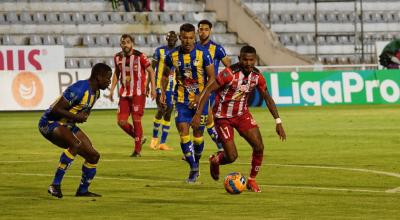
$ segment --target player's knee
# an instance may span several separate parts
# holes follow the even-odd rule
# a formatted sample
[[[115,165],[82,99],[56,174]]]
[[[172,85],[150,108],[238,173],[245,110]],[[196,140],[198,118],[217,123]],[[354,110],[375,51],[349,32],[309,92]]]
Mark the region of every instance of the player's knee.
[[[123,127],[127,125],[128,122],[125,120],[118,120],[118,122],[117,122],[119,127]]]
[[[89,158],[86,158],[87,161],[92,164],[97,164],[100,158],[100,154],[96,151],[95,151],[89,155]]]
[[[261,142],[260,144],[255,145],[253,149],[253,152],[257,154],[262,154],[264,150],[264,146]]]
[[[228,163],[232,163],[233,162],[237,159],[238,155],[237,152],[233,152],[231,153],[227,153],[226,152],[225,157]]]

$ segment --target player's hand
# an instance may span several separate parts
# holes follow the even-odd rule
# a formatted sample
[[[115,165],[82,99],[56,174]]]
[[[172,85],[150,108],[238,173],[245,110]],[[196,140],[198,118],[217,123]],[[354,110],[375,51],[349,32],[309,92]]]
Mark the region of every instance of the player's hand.
[[[196,95],[194,98],[194,100],[189,102],[189,107],[188,105],[189,109],[197,109],[199,102],[199,96]]]
[[[157,95],[155,89],[152,89],[151,92],[151,99],[154,100],[155,100]]]
[[[76,116],[75,114],[75,119],[73,120],[77,123],[81,123],[86,122],[89,115],[89,114],[85,112],[82,112],[78,113]]]
[[[146,97],[149,97],[150,93],[150,86],[148,86],[150,85],[146,86]]]
[[[114,102],[113,96],[113,92],[110,92],[109,95],[105,95],[105,93],[103,96],[108,99],[112,102]]]
[[[286,136],[285,132],[281,123],[277,124],[276,125],[276,131],[279,136],[280,140],[284,141],[285,139],[286,141]]]
[[[194,130],[197,130],[199,128],[201,120],[201,115],[199,114],[195,114],[192,119],[191,125]]]

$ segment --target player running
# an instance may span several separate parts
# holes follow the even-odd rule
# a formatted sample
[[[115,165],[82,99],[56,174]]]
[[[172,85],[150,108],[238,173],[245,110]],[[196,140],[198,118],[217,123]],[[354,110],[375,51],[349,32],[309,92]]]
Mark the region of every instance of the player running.
[[[208,97],[213,90],[217,94],[213,111],[217,131],[220,139],[223,144],[224,151],[210,157],[210,172],[213,179],[218,181],[219,177],[219,165],[223,165],[231,163],[235,161],[238,155],[236,146],[234,142],[234,128],[238,131],[241,136],[250,144],[253,150],[250,175],[247,184],[248,189],[255,192],[261,192],[255,180],[262,163],[264,146],[259,129],[248,109],[247,102],[250,95],[256,87],[264,99],[270,112],[274,118],[276,123],[276,131],[282,141],[286,139],[286,135],[283,128],[276,106],[267,89],[266,82],[259,70],[255,68],[256,56],[256,49],[250,46],[243,46],[240,51],[239,63],[237,63],[219,73],[215,80],[204,89],[200,97],[197,111],[192,121],[193,128],[197,128],[200,123],[202,113],[201,109],[206,106]]]
[[[175,120],[177,128],[179,132],[182,152],[190,166],[190,171],[189,176],[186,181],[189,183],[195,183],[199,173],[199,162],[204,146],[204,140],[203,136],[204,126],[204,122],[193,131],[193,144],[189,133],[191,120],[195,113],[199,95],[205,87],[209,80],[214,81],[215,77],[214,68],[210,54],[195,45],[195,27],[191,24],[187,23],[180,26],[180,37],[181,45],[172,50],[167,56],[165,60],[165,68],[162,79],[161,94],[162,103],[165,105],[165,91],[171,69],[175,69],[176,83],[174,94],[175,104]],[[205,122],[208,110],[208,104],[199,113]]]
[[[209,52],[214,62],[214,71],[217,77],[218,72],[218,68],[221,61],[226,67],[230,67],[231,62],[230,58],[226,54],[225,49],[220,45],[211,40],[212,24],[209,20],[201,20],[198,24],[198,30],[199,40],[200,40],[197,44]],[[209,99],[210,101],[210,108],[208,112],[207,124],[206,125],[208,133],[212,139],[216,144],[219,151],[223,151],[222,145],[218,140],[218,134],[215,129],[214,124],[213,115],[211,109],[214,104],[215,98],[215,92],[212,92]]]
[[[135,147],[130,157],[141,157],[142,144],[146,141],[143,138],[143,131],[141,122],[144,111],[146,99],[146,87],[148,78],[147,73],[149,74],[151,85],[151,97],[153,100],[156,96],[155,85],[155,74],[148,58],[142,52],[133,49],[133,38],[127,34],[121,35],[120,44],[122,51],[114,55],[115,69],[112,79],[111,89],[108,97],[113,103],[113,93],[118,81],[120,81],[118,110],[117,117],[119,127],[134,139]],[[133,125],[128,122],[128,119],[131,114]]]
[[[76,155],[82,156],[85,160],[82,167],[82,177],[81,182],[75,196],[94,197],[102,196],[87,190],[96,173],[96,167],[99,161],[100,155],[93,146],[88,137],[76,124],[86,122],[91,110],[100,94],[100,90],[104,90],[110,85],[112,72],[111,68],[107,64],[99,63],[92,68],[90,78],[86,80],[80,80],[70,86],[64,91],[62,96],[57,99],[44,113],[40,120],[38,125],[40,133],[48,140],[59,147],[65,149],[60,158],[59,164],[52,183],[48,189],[48,193],[55,197],[62,198],[61,183],[66,170],[70,167]]]
[[[163,74],[165,62],[165,57],[171,50],[175,48],[176,43],[178,39],[175,31],[171,31],[166,35],[167,45],[156,48],[153,58],[152,66],[155,68],[156,91],[157,92],[156,101],[158,109],[153,121],[153,136],[150,144],[150,148],[154,149],[167,150],[171,150],[171,148],[165,144],[166,142],[170,127],[170,121],[171,115],[173,108],[173,91],[175,84],[175,72],[171,71],[168,78],[167,87],[165,92],[166,104],[166,108],[165,110],[160,101],[161,93],[161,79]],[[159,128],[162,123],[162,132],[159,147],[158,144],[158,136]]]

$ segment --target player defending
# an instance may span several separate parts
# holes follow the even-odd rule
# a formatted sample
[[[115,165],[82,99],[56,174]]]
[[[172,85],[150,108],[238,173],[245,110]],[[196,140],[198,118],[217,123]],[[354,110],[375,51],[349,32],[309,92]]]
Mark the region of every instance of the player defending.
[[[216,103],[213,108],[216,128],[220,139],[223,144],[224,151],[216,155],[211,155],[210,159],[210,170],[213,180],[219,180],[219,165],[224,165],[234,162],[238,155],[234,140],[234,128],[238,131],[241,136],[250,144],[253,150],[250,175],[247,184],[247,188],[255,192],[261,192],[255,180],[262,163],[264,146],[259,129],[248,109],[247,103],[249,96],[256,87],[264,99],[270,112],[275,119],[276,125],[276,131],[282,141],[286,139],[286,135],[282,126],[282,122],[280,118],[274,102],[269,93],[266,86],[266,82],[259,70],[255,68],[256,56],[256,49],[250,46],[243,46],[240,51],[239,63],[237,63],[219,73],[215,81],[208,85],[201,95],[199,103],[199,109],[197,110],[192,122],[194,128],[198,128],[201,118],[201,108],[207,104],[207,98],[212,91],[216,91]]]
[[[161,93],[161,80],[163,73],[164,69],[165,57],[171,50],[175,48],[176,43],[178,39],[175,31],[169,31],[166,37],[167,45],[157,48],[153,56],[153,60],[152,65],[155,69],[156,75],[156,90],[157,94],[156,101],[158,109],[153,122],[153,136],[150,145],[151,149],[170,150],[172,149],[165,144],[166,142],[170,127],[170,121],[171,115],[173,108],[173,91],[175,84],[175,74],[172,70],[168,78],[167,87],[165,92],[166,104],[166,108],[165,110],[160,101]],[[157,148],[158,140],[158,136],[159,128],[162,123],[162,131],[160,143]]]
[[[198,24],[198,33],[200,41],[198,43],[200,46],[209,52],[214,62],[214,71],[217,77],[218,72],[218,68],[221,61],[225,67],[229,67],[231,63],[230,58],[226,54],[225,49],[220,45],[211,40],[212,24],[209,20],[201,20]],[[223,151],[222,144],[218,140],[218,134],[215,129],[214,124],[213,115],[211,109],[214,104],[215,100],[215,94],[216,93],[212,92],[209,99],[210,101],[210,108],[208,114],[207,123],[206,125],[208,133],[212,139],[217,145],[218,151]]]
[[[113,103],[113,95],[118,79],[120,83],[119,93],[118,114],[117,112],[118,125],[129,135],[134,138],[135,146],[131,157],[140,157],[141,155],[142,144],[144,143],[142,126],[141,121],[144,111],[146,99],[147,72],[149,74],[151,85],[151,97],[153,100],[156,96],[155,87],[155,74],[147,57],[139,51],[133,49],[133,38],[127,34],[121,35],[120,44],[122,51],[114,55],[115,69],[112,79],[111,89],[108,97]],[[133,125],[128,122],[129,115],[132,115]]]
[[[101,155],[96,151],[88,137],[76,124],[86,122],[92,108],[100,94],[100,90],[106,89],[110,84],[110,80],[112,71],[110,67],[102,63],[97,63],[92,69],[90,79],[78,81],[70,86],[64,91],[63,95],[56,100],[44,113],[40,120],[38,125],[40,133],[48,140],[59,147],[65,149],[60,158],[59,164],[52,183],[48,189],[48,193],[55,197],[62,198],[61,183],[65,173],[72,163],[77,154],[81,156],[85,159],[82,168],[82,177],[81,182],[75,196],[94,197],[102,196],[87,190],[96,173],[96,167]]]
[[[199,162],[204,146],[203,134],[204,128],[204,122],[193,130],[193,145],[189,133],[191,120],[195,113],[199,95],[205,87],[208,80],[211,82],[215,80],[214,68],[211,57],[208,51],[204,51],[195,44],[195,27],[191,24],[186,23],[181,25],[179,38],[181,42],[181,45],[172,50],[167,56],[165,60],[165,68],[162,79],[161,94],[162,103],[165,105],[165,91],[171,69],[175,69],[176,83],[174,94],[176,113],[175,122],[180,136],[181,148],[184,155],[191,168],[189,175],[186,181],[189,183],[194,183],[199,175]],[[208,105],[199,112],[205,121],[207,115]]]

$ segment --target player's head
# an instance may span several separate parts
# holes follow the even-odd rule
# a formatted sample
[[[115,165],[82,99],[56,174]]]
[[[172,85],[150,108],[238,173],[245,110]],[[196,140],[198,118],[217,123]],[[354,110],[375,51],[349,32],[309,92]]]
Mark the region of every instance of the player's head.
[[[133,47],[133,39],[131,35],[127,34],[123,34],[120,39],[120,46],[123,51],[125,54],[129,54],[132,51]]]
[[[256,55],[256,50],[254,47],[247,45],[245,46],[243,46],[240,51],[239,62],[242,67],[243,68],[248,71],[251,71],[255,65],[257,56]]]
[[[195,28],[192,24],[188,23],[186,23],[180,26],[180,33],[179,38],[181,42],[181,44],[183,48],[186,52],[190,52],[194,47],[196,38],[195,33]]]
[[[178,39],[177,35],[175,31],[169,31],[166,36],[166,40],[167,40],[168,47],[173,47],[175,46]]]
[[[112,68],[106,64],[102,63],[98,63],[93,66],[91,71],[90,80],[92,80],[97,84],[98,88],[102,90],[107,89],[111,82]]]
[[[201,20],[198,24],[198,32],[200,40],[200,41],[204,41],[203,42],[208,40],[211,34],[212,24],[209,20]]]

